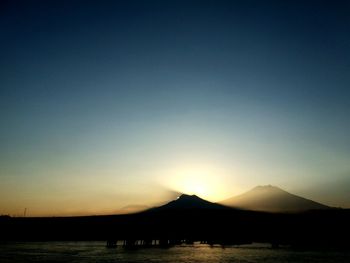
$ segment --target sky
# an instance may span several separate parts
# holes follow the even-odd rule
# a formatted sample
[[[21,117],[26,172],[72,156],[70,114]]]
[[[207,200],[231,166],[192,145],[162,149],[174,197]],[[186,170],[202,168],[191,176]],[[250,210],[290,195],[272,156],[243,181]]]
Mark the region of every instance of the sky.
[[[258,185],[273,184],[290,192],[333,206],[350,207],[350,56],[350,3],[346,1],[72,1],[38,1],[1,1],[0,10],[0,214],[21,215],[26,207],[28,216],[49,216],[115,213],[127,205],[154,205],[166,201],[173,192],[196,194],[210,201],[219,201],[242,193]]]

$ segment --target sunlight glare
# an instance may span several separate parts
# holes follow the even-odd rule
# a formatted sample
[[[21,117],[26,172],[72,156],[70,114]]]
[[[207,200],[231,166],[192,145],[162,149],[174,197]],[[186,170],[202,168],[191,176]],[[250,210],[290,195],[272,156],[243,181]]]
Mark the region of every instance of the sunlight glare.
[[[167,178],[162,178],[163,185],[172,189],[179,192],[191,195],[196,195],[204,199],[211,201],[220,201],[227,197],[227,193],[229,189],[226,189],[224,182],[225,182],[224,177],[222,171],[218,171],[218,170],[211,167],[186,167],[166,172],[168,176]]]

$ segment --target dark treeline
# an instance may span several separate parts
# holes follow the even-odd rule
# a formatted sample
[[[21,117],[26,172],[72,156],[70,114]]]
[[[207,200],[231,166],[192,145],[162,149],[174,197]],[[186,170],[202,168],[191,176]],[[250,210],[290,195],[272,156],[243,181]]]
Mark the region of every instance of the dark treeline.
[[[259,242],[270,243],[274,246],[283,245],[289,245],[294,247],[331,248],[337,248],[350,249],[350,229],[349,225],[350,219],[350,210],[345,209],[325,210],[317,210],[292,214],[265,213],[230,209],[192,209],[151,210],[136,214],[105,216],[34,218],[14,218],[5,216],[0,218],[1,241],[41,241],[64,240],[179,240],[203,241],[203,243],[227,245],[248,244],[252,242]]]

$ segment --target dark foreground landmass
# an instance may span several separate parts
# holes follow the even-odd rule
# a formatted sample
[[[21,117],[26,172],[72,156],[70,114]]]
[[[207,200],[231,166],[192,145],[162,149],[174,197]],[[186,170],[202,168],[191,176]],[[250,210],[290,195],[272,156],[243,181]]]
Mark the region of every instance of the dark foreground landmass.
[[[231,245],[248,244],[254,242],[270,243],[272,246],[287,245],[298,248],[329,248],[350,249],[350,209],[315,210],[298,213],[269,213],[240,210],[214,204],[205,204],[201,206],[190,205],[184,206],[178,205],[178,202],[174,201],[164,206],[135,214],[121,215],[71,217],[14,218],[5,216],[0,217],[0,241],[15,241],[102,240],[108,241],[109,245],[113,246],[117,240],[123,240],[124,244],[131,246],[140,245],[144,246],[159,245],[168,246],[184,242],[189,243],[196,241],[209,244]]]

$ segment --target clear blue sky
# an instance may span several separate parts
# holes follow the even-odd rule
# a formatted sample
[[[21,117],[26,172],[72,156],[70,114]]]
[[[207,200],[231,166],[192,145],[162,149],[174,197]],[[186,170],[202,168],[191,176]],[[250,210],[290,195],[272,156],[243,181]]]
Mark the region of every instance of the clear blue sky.
[[[0,9],[0,118],[0,214],[20,214],[26,206],[30,215],[45,215],[109,213],[129,204],[152,204],[162,200],[165,189],[195,193],[214,202],[240,193],[259,184],[273,184],[292,192],[330,205],[350,207],[350,105],[350,3],[346,1],[27,1],[4,1]]]

